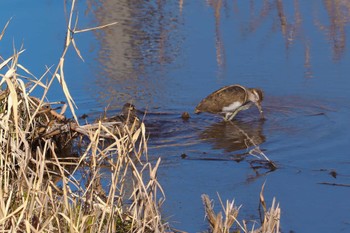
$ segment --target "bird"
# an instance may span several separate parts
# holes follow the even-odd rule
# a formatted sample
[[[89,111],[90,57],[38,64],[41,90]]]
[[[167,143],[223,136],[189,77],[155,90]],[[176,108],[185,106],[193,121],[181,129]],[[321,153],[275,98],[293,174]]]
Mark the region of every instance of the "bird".
[[[253,104],[257,107],[260,113],[261,118],[264,118],[261,103],[263,101],[264,95],[262,90],[257,88],[247,88],[236,84],[223,87],[215,91],[202,100],[195,108],[195,113],[198,114],[202,112],[207,112],[215,114],[219,114],[224,115],[224,121],[231,121],[236,115],[240,111],[249,109]]]
[[[122,108],[121,113],[121,114],[113,116],[109,118],[105,117],[101,119],[103,123],[104,122],[116,123],[111,129],[111,131],[115,134],[125,131],[124,127],[126,126],[131,132],[135,132],[141,126],[141,122],[137,115],[137,110],[133,104],[129,103],[125,103]]]

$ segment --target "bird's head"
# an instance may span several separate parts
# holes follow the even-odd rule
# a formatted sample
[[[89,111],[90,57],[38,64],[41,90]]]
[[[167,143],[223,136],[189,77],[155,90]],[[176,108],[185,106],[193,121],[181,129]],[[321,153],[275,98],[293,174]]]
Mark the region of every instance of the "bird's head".
[[[132,115],[136,115],[136,109],[134,105],[130,103],[126,103],[126,105],[125,103],[122,109],[122,114],[125,116]]]
[[[259,110],[261,115],[263,114],[263,113],[261,105],[262,100],[263,102],[264,96],[263,91],[260,89],[254,88],[250,88],[249,90],[251,94],[250,97],[250,101],[251,101],[256,105]]]
[[[250,90],[254,97],[254,101],[251,102],[257,102],[261,103],[263,101],[264,95],[262,90],[260,89],[255,88],[251,88]]]

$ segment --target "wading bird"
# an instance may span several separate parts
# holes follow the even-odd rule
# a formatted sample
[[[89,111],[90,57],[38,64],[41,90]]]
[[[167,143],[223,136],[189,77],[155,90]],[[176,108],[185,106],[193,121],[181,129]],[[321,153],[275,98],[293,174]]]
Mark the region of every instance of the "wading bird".
[[[100,120],[105,123],[116,123],[109,127],[112,133],[115,135],[125,131],[125,126],[132,132],[136,131],[141,125],[141,122],[137,115],[137,111],[134,105],[129,103],[125,103],[123,107],[120,115],[116,115],[110,118],[104,117]]]
[[[220,114],[224,115],[224,120],[228,121],[232,120],[239,111],[246,110],[251,107],[253,103],[259,110],[261,118],[263,118],[263,113],[261,105],[263,98],[263,94],[262,90],[255,88],[246,88],[240,85],[229,85],[231,86],[226,86],[212,93],[201,101],[195,108],[195,113],[198,114],[202,112],[207,112],[215,114]]]

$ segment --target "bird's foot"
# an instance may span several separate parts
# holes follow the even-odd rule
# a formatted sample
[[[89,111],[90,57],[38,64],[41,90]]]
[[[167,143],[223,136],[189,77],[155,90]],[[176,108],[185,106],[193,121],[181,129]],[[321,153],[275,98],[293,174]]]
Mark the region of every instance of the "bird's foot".
[[[232,113],[228,113],[225,115],[226,121],[231,121],[235,116],[238,112],[239,111],[236,111]]]

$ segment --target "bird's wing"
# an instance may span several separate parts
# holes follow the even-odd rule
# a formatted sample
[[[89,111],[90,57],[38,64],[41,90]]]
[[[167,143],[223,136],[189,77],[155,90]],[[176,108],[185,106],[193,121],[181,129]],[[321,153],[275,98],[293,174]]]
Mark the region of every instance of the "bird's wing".
[[[231,85],[222,88],[212,93],[205,98],[200,102],[196,108],[198,112],[204,111],[216,113],[221,112],[223,107],[227,106],[233,103],[233,102],[238,101],[242,103],[242,104],[246,103],[248,97],[246,88],[243,87],[239,85]]]

